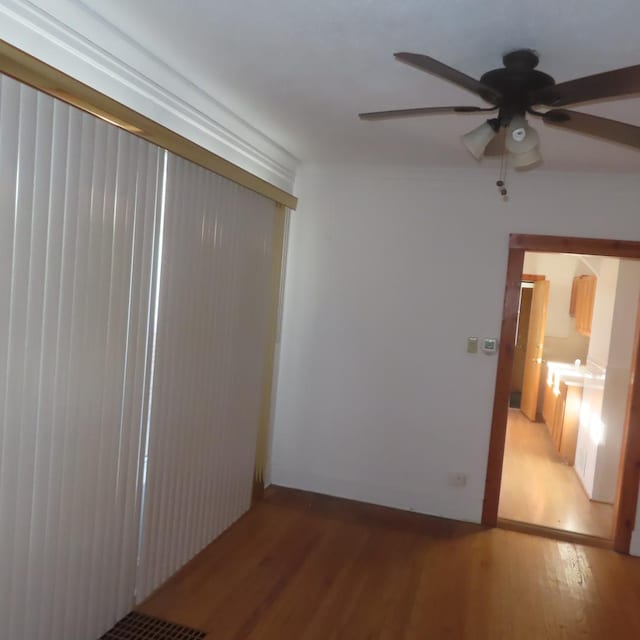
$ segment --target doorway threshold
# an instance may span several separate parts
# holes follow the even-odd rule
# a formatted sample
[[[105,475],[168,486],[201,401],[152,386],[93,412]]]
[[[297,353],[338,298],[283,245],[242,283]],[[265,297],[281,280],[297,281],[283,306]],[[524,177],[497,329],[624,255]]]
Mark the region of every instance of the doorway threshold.
[[[497,525],[500,528],[526,534],[553,539],[560,541],[613,550],[613,540],[585,534],[524,522],[513,520],[506,518],[498,518]]]

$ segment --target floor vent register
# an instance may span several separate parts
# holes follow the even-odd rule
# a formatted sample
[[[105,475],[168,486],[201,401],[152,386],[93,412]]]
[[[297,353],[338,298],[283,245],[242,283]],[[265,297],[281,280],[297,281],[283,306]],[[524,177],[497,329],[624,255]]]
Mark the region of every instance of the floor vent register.
[[[131,612],[104,635],[99,640],[204,640],[207,633],[136,612]]]

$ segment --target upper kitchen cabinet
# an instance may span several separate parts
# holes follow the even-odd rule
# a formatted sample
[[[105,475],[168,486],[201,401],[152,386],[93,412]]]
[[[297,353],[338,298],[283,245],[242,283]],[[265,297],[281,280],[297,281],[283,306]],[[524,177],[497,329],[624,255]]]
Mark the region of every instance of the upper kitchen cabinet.
[[[576,329],[581,335],[590,336],[597,279],[595,275],[582,275],[574,278],[573,283],[570,302],[570,316],[574,317],[576,321]]]

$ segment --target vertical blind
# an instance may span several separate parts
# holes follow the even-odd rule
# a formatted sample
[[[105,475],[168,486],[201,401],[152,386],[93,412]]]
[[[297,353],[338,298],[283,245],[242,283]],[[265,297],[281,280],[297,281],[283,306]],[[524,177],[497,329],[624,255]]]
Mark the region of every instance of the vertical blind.
[[[158,194],[164,153],[146,142],[3,76],[0,80],[0,637],[12,640],[90,640],[97,637],[132,607],[135,587],[140,505],[139,467],[147,364],[147,335]]]
[[[275,203],[98,119],[0,75],[0,500],[0,637],[15,640],[91,640],[98,637],[240,516],[250,505],[262,389],[268,350],[272,265],[278,233]]]
[[[139,600],[144,598],[242,514],[250,505],[267,335],[276,211],[273,202],[170,153],[168,157],[158,295],[158,308],[154,346],[152,400],[150,417],[143,531],[137,593]]]

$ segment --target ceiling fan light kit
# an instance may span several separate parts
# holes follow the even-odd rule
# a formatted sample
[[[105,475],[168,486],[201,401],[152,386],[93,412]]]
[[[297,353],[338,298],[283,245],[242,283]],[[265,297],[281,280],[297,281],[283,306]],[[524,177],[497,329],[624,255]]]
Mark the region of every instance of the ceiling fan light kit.
[[[530,168],[539,164],[542,160],[539,148],[539,136],[536,130],[530,126],[523,116],[514,116],[507,127],[507,132],[505,138],[505,148],[510,154],[514,168],[521,169]]]
[[[499,126],[496,120],[488,120],[462,136],[463,143],[476,160],[481,160],[488,145],[497,134]]]
[[[533,167],[541,162],[538,132],[526,122],[526,114],[542,118],[545,124],[593,136],[640,149],[640,127],[633,125],[559,107],[640,93],[640,64],[556,84],[551,76],[536,69],[539,61],[538,54],[529,48],[510,52],[503,56],[504,67],[488,71],[477,80],[430,57],[420,54],[402,52],[394,54],[397,60],[451,82],[470,91],[490,104],[489,108],[470,106],[432,107],[362,113],[358,116],[364,120],[378,120],[425,115],[498,111],[498,116],[483,123],[461,137],[465,146],[478,161],[485,155],[502,155],[504,164],[505,152],[509,153],[514,167],[521,169]],[[538,106],[550,107],[546,112],[537,110]],[[504,129],[505,136],[497,136]]]
[[[513,168],[521,170],[526,169],[530,169],[539,165],[542,161],[542,156],[537,146],[529,150],[518,154],[511,153],[511,156]]]
[[[505,145],[509,151],[517,152],[535,146],[539,141],[536,131],[529,124],[524,116],[513,116],[507,127],[507,133]]]

